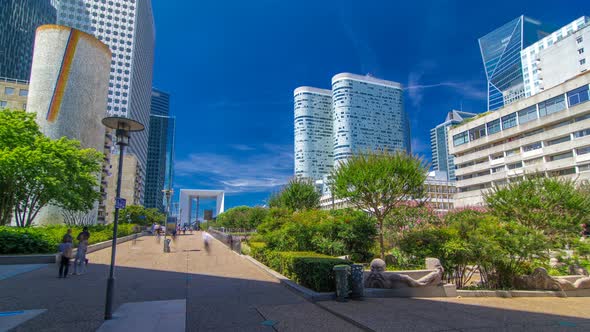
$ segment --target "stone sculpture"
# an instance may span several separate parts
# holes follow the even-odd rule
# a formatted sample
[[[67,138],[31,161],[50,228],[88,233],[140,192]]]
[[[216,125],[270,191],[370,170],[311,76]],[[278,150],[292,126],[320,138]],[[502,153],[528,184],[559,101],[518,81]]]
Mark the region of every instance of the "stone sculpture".
[[[590,277],[585,277],[578,279],[574,282],[569,281],[565,279],[552,277],[548,273],[546,269],[540,267],[535,269],[531,275],[519,277],[515,282],[517,288],[525,289],[542,290],[565,291],[581,289],[590,289]]]
[[[416,287],[437,286],[442,284],[442,279],[444,272],[444,270],[438,259],[430,263],[435,267],[435,271],[434,271],[419,279],[415,280],[407,275],[395,273],[386,273],[386,263],[380,259],[374,259],[370,265],[371,271],[365,280],[365,287],[370,288],[381,288],[392,289],[406,287]]]

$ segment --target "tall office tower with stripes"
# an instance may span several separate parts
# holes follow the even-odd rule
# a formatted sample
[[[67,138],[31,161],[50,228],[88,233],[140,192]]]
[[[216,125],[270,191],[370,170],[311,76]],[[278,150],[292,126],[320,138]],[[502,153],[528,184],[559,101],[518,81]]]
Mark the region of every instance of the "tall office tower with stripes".
[[[58,5],[57,18],[58,24],[73,27],[91,34],[95,36],[109,47],[112,52],[109,87],[106,112],[110,115],[128,117],[140,122],[146,126],[146,131],[133,134],[132,140],[128,151],[136,155],[141,175],[145,175],[147,159],[153,67],[154,57],[155,35],[151,0],[60,0]],[[142,189],[139,196],[143,196]]]

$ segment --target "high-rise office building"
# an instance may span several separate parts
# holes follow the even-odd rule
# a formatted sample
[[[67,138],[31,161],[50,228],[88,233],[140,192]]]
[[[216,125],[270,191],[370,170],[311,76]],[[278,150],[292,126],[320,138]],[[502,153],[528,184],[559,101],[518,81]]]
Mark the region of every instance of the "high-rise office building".
[[[448,181],[455,181],[454,164],[454,157],[449,154],[448,143],[448,132],[450,127],[460,123],[465,119],[475,116],[477,114],[455,110],[451,110],[447,115],[445,121],[434,128],[430,130],[431,147],[432,155],[432,167],[434,171],[445,172]]]
[[[11,109],[24,110],[26,109],[27,98],[29,89],[29,82],[27,81],[18,80],[7,78],[0,77],[0,109],[7,108]]]
[[[332,91],[309,87],[300,87],[294,90],[294,113],[295,143],[294,160],[295,176],[307,178],[315,180],[320,180],[331,171],[333,165],[332,112]]]
[[[590,58],[588,55],[590,51],[590,17],[583,16],[557,30],[544,38],[526,48],[521,51],[522,66],[525,90],[526,96],[531,96],[564,82],[590,69]]]
[[[24,81],[28,81],[30,77],[35,31],[38,26],[45,24],[55,24],[56,20],[56,9],[50,0],[0,0],[0,40],[0,77],[4,77]]]
[[[332,79],[333,138],[334,160],[335,166],[340,162],[355,154],[377,149],[385,149],[392,152],[397,151],[411,152],[409,120],[404,108],[402,87],[399,83],[383,80],[368,76],[364,76],[346,73],[336,74]]]
[[[543,24],[538,21],[525,16],[520,16],[479,39],[479,44],[488,84],[488,110],[495,110],[526,97],[523,75],[523,68],[521,60],[521,51],[525,48],[538,41],[553,32],[556,28]]]
[[[144,206],[150,208],[157,208],[163,212],[164,211],[164,196],[162,191],[167,183],[171,183],[171,172],[173,152],[173,142],[168,141],[174,138],[174,118],[169,116],[170,98],[169,94],[160,90],[153,88],[152,93],[150,123],[150,128],[148,146],[148,155],[145,186]]]
[[[108,45],[112,52],[107,108],[108,115],[128,117],[140,122],[146,126],[146,130],[134,134],[128,151],[137,156],[140,173],[144,174],[147,161],[150,109],[155,37],[151,0],[60,0],[58,7],[57,20],[59,24],[73,27],[96,36],[99,40]],[[140,190],[141,197],[144,191]]]

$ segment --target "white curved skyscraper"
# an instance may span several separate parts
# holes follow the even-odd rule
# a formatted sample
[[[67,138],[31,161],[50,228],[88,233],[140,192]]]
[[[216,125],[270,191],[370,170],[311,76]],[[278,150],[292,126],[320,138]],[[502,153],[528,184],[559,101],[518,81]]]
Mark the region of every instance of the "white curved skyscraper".
[[[331,171],[333,165],[332,142],[332,91],[310,87],[300,87],[294,90],[294,117],[295,139],[295,176],[309,178],[316,180],[320,180]]]
[[[395,82],[383,80],[368,76],[364,76],[347,73],[336,74],[332,79],[333,145],[334,165],[356,153],[378,149],[386,149],[390,151],[402,151],[411,152],[409,119],[404,109],[402,85]]]

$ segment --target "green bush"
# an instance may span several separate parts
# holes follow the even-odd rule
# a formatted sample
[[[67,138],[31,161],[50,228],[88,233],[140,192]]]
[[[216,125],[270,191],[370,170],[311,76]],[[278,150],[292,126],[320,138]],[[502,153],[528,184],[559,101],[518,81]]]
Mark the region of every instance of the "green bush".
[[[59,244],[66,233],[68,228],[72,228],[72,235],[75,239],[82,230],[82,227],[77,226],[51,225],[52,226],[32,227],[25,228],[0,226],[0,254],[32,254],[55,253]],[[97,225],[93,226],[89,226],[90,237],[89,244],[93,244],[110,240],[112,239],[112,233],[113,229],[112,225]],[[134,224],[120,224],[118,228],[118,236],[121,237],[129,235],[133,233]],[[74,245],[78,244],[74,239]]]
[[[249,244],[254,257],[272,269],[282,274],[297,283],[303,286],[319,292],[325,292],[334,291],[335,287],[334,275],[332,269],[335,265],[344,264],[350,264],[350,262],[345,260],[313,252],[281,252],[269,250],[264,244],[256,243]]]
[[[215,225],[216,227],[235,228],[240,228],[249,230],[254,229],[263,222],[268,213],[268,209],[261,207],[238,206],[230,209],[222,213],[216,218]]]

